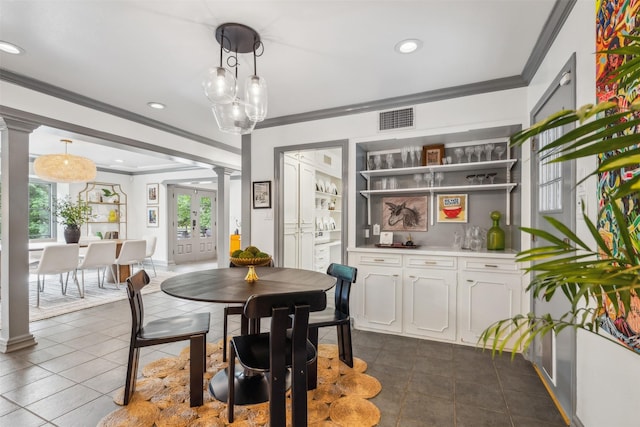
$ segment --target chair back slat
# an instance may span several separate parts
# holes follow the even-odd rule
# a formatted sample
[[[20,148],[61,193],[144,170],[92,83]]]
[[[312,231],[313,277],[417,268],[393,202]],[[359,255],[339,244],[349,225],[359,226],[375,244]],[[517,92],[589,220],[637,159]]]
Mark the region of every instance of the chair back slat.
[[[250,296],[245,305],[244,312],[246,317],[250,319],[257,319],[267,317],[271,317],[273,308],[283,307],[288,309],[288,314],[295,314],[296,306],[305,305],[309,305],[309,311],[322,311],[326,306],[326,293],[321,290],[306,291],[283,293],[279,293],[255,295]]]
[[[132,317],[132,337],[135,337],[140,332],[143,323],[144,313],[141,291],[150,281],[148,274],[143,270],[141,270],[127,279],[127,289],[130,305]]]
[[[336,278],[335,293],[334,291],[335,301],[335,309],[349,316],[349,303],[351,284],[356,282],[357,269],[353,267],[336,263],[333,263],[328,267],[327,274]]]

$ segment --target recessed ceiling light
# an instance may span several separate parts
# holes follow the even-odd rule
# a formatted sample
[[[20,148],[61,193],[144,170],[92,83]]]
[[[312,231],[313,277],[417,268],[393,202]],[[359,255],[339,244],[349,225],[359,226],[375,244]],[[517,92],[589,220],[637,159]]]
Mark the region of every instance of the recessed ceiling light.
[[[117,163],[124,163],[124,160],[120,159],[115,159],[114,161]]]
[[[0,51],[11,54],[20,54],[24,52],[24,50],[17,46],[11,43],[4,41],[0,41]]]
[[[161,103],[157,102],[148,102],[147,105],[152,108],[157,109],[164,109],[165,107],[165,105]]]
[[[402,41],[401,41],[395,45],[395,49],[397,52],[405,54],[414,52],[415,51],[422,47],[422,41],[417,39],[407,39]]]

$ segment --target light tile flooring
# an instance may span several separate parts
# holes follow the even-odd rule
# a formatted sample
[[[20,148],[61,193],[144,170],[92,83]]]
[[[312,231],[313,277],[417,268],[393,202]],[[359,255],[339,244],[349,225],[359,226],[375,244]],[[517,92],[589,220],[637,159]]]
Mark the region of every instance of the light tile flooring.
[[[508,355],[494,360],[489,353],[468,347],[354,330],[354,354],[368,363],[368,372],[382,382],[382,392],[372,400],[381,410],[381,426],[529,427],[563,426],[564,422],[530,364],[519,355],[512,364]],[[0,426],[95,426],[102,417],[119,407],[112,402],[113,391],[123,386],[126,372],[126,363],[130,334],[130,311],[126,300],[31,323],[31,330],[38,342],[38,346],[8,354],[0,354]],[[144,297],[146,319],[189,312],[211,312],[211,327],[207,341],[214,342],[222,338],[222,306],[176,299],[159,292]],[[142,351],[141,366],[155,359],[176,354],[187,344],[183,342],[147,348]],[[335,342],[335,331],[326,327],[321,333],[321,342]],[[239,332],[239,322],[231,316],[232,333]],[[184,271],[195,267],[184,266],[177,269]],[[212,265],[200,265],[196,268],[210,268]]]

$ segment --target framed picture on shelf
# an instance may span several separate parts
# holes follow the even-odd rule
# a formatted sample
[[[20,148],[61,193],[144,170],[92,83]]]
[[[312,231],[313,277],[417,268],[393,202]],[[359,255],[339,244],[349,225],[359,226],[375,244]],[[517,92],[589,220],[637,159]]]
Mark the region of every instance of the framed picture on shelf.
[[[158,216],[159,211],[159,207],[157,206],[147,206],[146,215],[146,223],[147,227],[159,227]]]
[[[427,196],[400,196],[398,197],[386,197],[382,199],[382,231],[427,231],[427,207],[428,203]]]
[[[443,143],[435,145],[423,146],[422,159],[422,166],[441,165],[442,163],[442,159],[444,158],[445,150]]]
[[[147,184],[147,204],[150,205],[154,205],[159,203],[159,184],[155,183],[153,184]]]
[[[468,216],[468,199],[466,194],[456,194],[452,195],[437,195],[437,223],[466,223]]]
[[[262,209],[271,208],[271,181],[260,181],[258,182],[253,182],[253,209]]]

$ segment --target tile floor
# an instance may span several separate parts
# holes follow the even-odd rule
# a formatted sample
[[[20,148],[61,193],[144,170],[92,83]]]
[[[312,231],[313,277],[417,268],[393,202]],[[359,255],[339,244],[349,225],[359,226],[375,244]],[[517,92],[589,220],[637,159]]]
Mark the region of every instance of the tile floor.
[[[513,363],[507,355],[493,360],[489,353],[468,347],[354,330],[354,354],[368,363],[368,372],[382,382],[382,392],[372,400],[381,410],[381,426],[494,427],[542,427],[563,426],[564,422],[530,364],[519,355]],[[0,426],[95,426],[103,416],[118,408],[112,401],[112,392],[124,385],[130,329],[130,311],[126,300],[31,323],[31,330],[38,342],[38,346],[7,354],[0,354]],[[146,319],[185,312],[212,312],[209,342],[218,341],[222,335],[222,306],[176,299],[159,292],[144,297]],[[141,366],[153,360],[178,353],[187,342],[146,348],[142,350]],[[321,342],[335,342],[335,331],[325,328],[321,333]],[[239,322],[231,316],[231,327],[239,331]]]

